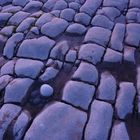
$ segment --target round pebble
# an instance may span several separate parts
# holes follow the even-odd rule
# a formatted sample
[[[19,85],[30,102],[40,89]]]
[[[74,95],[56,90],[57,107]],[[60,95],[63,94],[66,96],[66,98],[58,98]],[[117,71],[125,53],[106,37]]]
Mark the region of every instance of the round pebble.
[[[50,85],[46,84],[45,84],[41,86],[40,91],[40,92],[42,96],[47,97],[51,96],[53,93],[53,89]]]

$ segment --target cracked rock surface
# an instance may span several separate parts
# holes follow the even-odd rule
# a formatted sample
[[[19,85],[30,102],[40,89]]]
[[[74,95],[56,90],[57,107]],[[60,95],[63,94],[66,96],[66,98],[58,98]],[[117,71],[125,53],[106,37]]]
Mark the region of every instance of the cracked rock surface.
[[[140,140],[140,85],[140,0],[0,0],[0,140]]]

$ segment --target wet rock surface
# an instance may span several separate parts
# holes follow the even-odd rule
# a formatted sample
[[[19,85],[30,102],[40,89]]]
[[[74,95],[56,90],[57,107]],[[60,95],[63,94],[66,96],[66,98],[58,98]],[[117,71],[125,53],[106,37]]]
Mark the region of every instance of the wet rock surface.
[[[139,140],[140,122],[140,54],[140,0],[49,0],[0,0],[0,140],[79,140]]]

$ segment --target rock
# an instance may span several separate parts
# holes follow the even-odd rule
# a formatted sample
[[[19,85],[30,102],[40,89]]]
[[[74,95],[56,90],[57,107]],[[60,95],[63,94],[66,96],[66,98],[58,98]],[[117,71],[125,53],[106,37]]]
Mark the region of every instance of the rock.
[[[64,58],[70,47],[67,41],[63,40],[65,41],[61,41],[57,43],[51,51],[50,56],[52,58],[59,60],[64,61]]]
[[[45,82],[51,80],[56,77],[59,72],[60,71],[52,67],[47,67],[49,68],[46,68],[45,72],[39,77],[41,81]]]
[[[75,22],[77,22],[84,25],[88,26],[90,22],[91,18],[88,14],[84,13],[78,13],[75,15],[75,19],[74,17]]]
[[[62,18],[68,21],[73,21],[73,19],[75,15],[76,12],[72,9],[71,8],[67,8],[63,10],[62,9],[60,16],[60,18]]]
[[[55,41],[44,36],[41,37],[36,39],[32,39],[24,40],[20,46],[18,50],[17,56],[22,57],[31,58],[35,59],[46,60],[48,57],[49,53],[51,49],[55,44]]]
[[[125,43],[131,46],[139,47],[140,38],[139,33],[140,35],[140,25],[136,23],[130,23],[132,24],[127,24],[126,33],[127,35],[125,39]]]
[[[52,15],[59,18],[60,16],[61,11],[59,10],[54,10],[50,12]]]
[[[34,120],[31,126],[28,130],[24,138],[24,140],[34,139],[35,140],[41,139],[42,140],[46,139],[53,140],[57,139],[60,140],[78,140],[82,138],[83,129],[86,122],[87,117],[86,113],[81,111],[74,108],[69,105],[59,102],[55,102],[55,103],[45,108],[44,109]],[[54,123],[54,119],[55,121],[55,126]]]
[[[17,48],[18,43],[20,43],[24,38],[24,34],[22,33],[16,33],[14,34],[10,37],[6,43],[5,47],[4,48],[3,55],[10,59],[13,58],[15,51],[16,46]]]
[[[34,60],[28,59],[18,59],[15,66],[15,72],[18,77],[25,77],[34,78],[32,79],[38,78],[36,77],[40,75],[39,74],[41,71],[44,65],[41,61]]]
[[[104,56],[104,60],[102,61],[107,62],[121,62],[122,60],[122,53],[116,51],[109,48],[108,47]]]
[[[0,27],[4,27],[8,20],[12,15],[11,13],[0,13]]]
[[[86,0],[86,2],[81,6],[80,11],[81,12],[82,12],[89,14],[91,16],[93,16],[98,8],[99,8],[102,2],[102,0]]]
[[[0,70],[0,75],[3,75],[8,74],[13,75],[14,73],[14,69],[15,61],[13,60],[11,60],[9,61],[2,66]]]
[[[85,60],[94,64],[96,64],[101,61],[102,55],[103,57],[104,51],[105,49],[102,47],[96,44],[94,44],[88,43],[90,44],[86,44],[82,45],[80,49],[78,58],[82,60]]]
[[[125,119],[125,118],[128,113],[132,113],[133,109],[133,103],[136,92],[136,90],[133,84],[134,83],[126,82],[121,82],[119,86],[120,88],[119,92],[118,93],[117,100],[116,98],[115,110],[117,117],[119,117],[121,119]]]
[[[52,14],[48,13],[45,13],[41,15],[37,20],[35,24],[35,26],[39,27],[40,28],[46,23],[50,22],[54,17]]]
[[[67,3],[63,0],[49,0],[43,5],[43,9],[45,12],[49,12],[53,10],[62,10],[66,8],[67,8]]]
[[[130,62],[135,63],[135,53],[136,49],[134,47],[130,47],[126,46],[124,48],[124,60]]]
[[[140,66],[138,66],[137,69],[137,77],[136,75],[137,81],[137,91],[139,96],[140,94]]]
[[[20,11],[16,13],[9,19],[9,24],[17,26],[25,19],[30,15],[29,13],[21,11]]]
[[[10,102],[14,102],[23,104],[25,102],[26,98],[28,95],[29,90],[31,87],[33,83],[33,80],[32,80],[28,78],[17,78],[15,79],[8,84],[5,90],[4,103]]]
[[[12,6],[11,5],[3,7],[2,12],[11,13],[15,14],[15,13],[19,12],[22,8],[19,6]]]
[[[8,127],[12,122],[19,114],[21,110],[21,107],[18,106],[13,104],[5,104],[1,107],[0,112],[0,129],[1,127],[0,132],[0,139],[3,140],[4,139],[4,135],[6,132],[8,128]]]
[[[3,30],[0,30],[0,33],[6,36],[11,36],[13,34],[14,30],[15,27],[13,26],[7,26],[1,29]]]
[[[28,13],[33,13],[39,11],[41,8],[43,4],[42,2],[38,1],[29,1],[25,6],[23,9],[23,11],[30,12]]]
[[[119,12],[121,11],[114,7],[102,7],[102,9],[99,9],[97,12],[97,14],[103,15],[107,17],[111,20],[114,21],[121,13]]]
[[[67,8],[67,4],[65,0],[57,0],[53,8],[53,10],[62,10]]]
[[[10,81],[12,81],[12,77],[9,75],[3,75],[5,76],[1,76],[0,79],[0,91],[1,91],[7,86]]]
[[[79,4],[75,2],[71,2],[70,4],[69,2],[69,8],[74,9],[76,11],[78,11],[80,7],[80,4]]]
[[[82,82],[87,82],[91,84],[95,84],[95,86],[98,82],[98,72],[95,66],[91,64],[85,62],[81,62],[80,66],[78,68],[75,72],[73,76],[71,77],[76,80],[76,79],[79,80],[84,81]]]
[[[28,0],[13,0],[13,5],[24,6],[30,1]]]
[[[124,122],[116,121],[115,120],[114,126],[113,126],[110,140],[125,140],[123,139],[127,140],[131,140],[129,138],[128,131],[127,130]]]
[[[78,23],[74,23],[70,25],[69,25],[66,31],[68,33],[72,34],[81,35],[85,34],[86,30],[87,30],[86,27]]]
[[[47,84],[43,84],[40,89],[40,93],[42,96],[47,97],[52,96],[54,91],[53,92],[53,88],[49,85]]]
[[[107,29],[105,29],[101,27],[93,27],[89,29],[85,37],[84,42],[91,42],[96,43],[105,47],[107,47],[107,45],[109,41],[111,33],[111,31]]]
[[[65,86],[63,90],[63,95],[62,99],[67,102],[77,107],[80,107],[86,110],[88,110],[89,105],[92,100],[93,95],[94,97],[95,88],[94,86],[87,84],[86,84],[82,82],[73,81],[69,81]]]
[[[90,117],[85,130],[85,140],[106,140],[108,139],[109,131],[111,127],[112,119],[113,115],[113,111],[112,106],[108,103],[96,100],[94,100],[91,107],[91,112]]]
[[[57,18],[53,18],[53,20],[52,21],[47,23],[42,26],[41,30],[42,34],[44,34],[52,38],[54,38],[58,36],[63,33],[68,26],[68,22],[63,19]]]
[[[3,51],[4,48],[7,41],[8,37],[4,36],[5,35],[0,34],[0,57],[2,55]]]
[[[16,32],[24,32],[29,30],[34,23],[35,22],[35,18],[31,17],[28,17],[30,18],[26,18],[23,22],[22,21],[18,27],[17,26]]]
[[[66,60],[67,62],[71,62],[74,63],[77,57],[77,52],[74,50],[69,50],[69,51],[66,56]]]
[[[93,26],[97,26],[102,27],[106,29],[106,28],[110,30],[113,28],[114,24],[110,19],[103,15],[96,15],[95,18],[94,16],[91,22],[91,23]]]
[[[47,13],[51,11],[55,5],[57,1],[58,0],[47,0],[43,6],[43,11],[45,11]]]
[[[98,87],[97,94],[97,98],[102,100],[114,102],[115,100],[117,88],[117,83],[114,77],[108,72],[104,72],[101,74],[101,78],[100,83]]]
[[[115,50],[122,51],[123,49],[124,44],[123,43],[124,38],[125,34],[125,25],[120,23],[117,23],[114,28],[113,32],[112,33],[110,44],[111,48]]]
[[[123,11],[126,7],[127,9],[128,3],[130,1],[126,0],[120,0],[116,1],[108,0],[104,0],[103,2],[103,6],[108,7],[116,7],[121,11]]]
[[[22,139],[24,134],[25,134],[25,132],[27,129],[31,120],[31,117],[29,112],[27,111],[22,111],[20,115],[18,117],[13,127],[13,132],[14,140],[18,140]]]
[[[130,0],[129,7],[132,8],[134,7],[135,9],[135,7],[140,8],[140,1],[138,0]]]

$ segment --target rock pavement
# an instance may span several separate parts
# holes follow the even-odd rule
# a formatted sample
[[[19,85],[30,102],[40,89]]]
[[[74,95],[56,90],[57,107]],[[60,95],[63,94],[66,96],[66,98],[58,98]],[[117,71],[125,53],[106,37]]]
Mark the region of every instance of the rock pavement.
[[[129,114],[134,118],[136,114],[140,113],[140,0],[0,0],[0,140],[138,140],[140,136],[136,139],[134,137],[136,133],[134,129],[127,125],[128,121],[127,118]],[[132,135],[128,134],[131,129]]]

